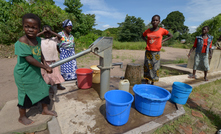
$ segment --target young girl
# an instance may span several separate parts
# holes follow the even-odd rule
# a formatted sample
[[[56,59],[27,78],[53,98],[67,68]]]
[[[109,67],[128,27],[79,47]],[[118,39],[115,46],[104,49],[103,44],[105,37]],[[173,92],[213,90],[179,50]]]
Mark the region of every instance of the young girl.
[[[64,29],[60,32],[58,34],[62,36],[61,43],[58,44],[58,45],[60,49],[60,60],[67,58],[71,56],[75,55],[75,48],[74,38],[70,33],[72,29],[72,22],[69,20],[65,20],[62,24]],[[76,72],[77,68],[77,64],[75,59],[61,65],[61,74],[65,80],[73,80],[77,78]]]
[[[47,107],[49,103],[50,105],[49,92],[49,85],[47,85],[42,77],[40,69],[41,68],[45,69],[48,73],[52,73],[52,68],[46,65],[41,64],[41,60],[43,63],[44,59],[44,58],[41,54],[41,39],[38,37],[36,37],[38,32],[39,32],[40,24],[41,26],[40,19],[35,15],[30,13],[23,15],[22,21],[23,29],[25,33],[25,35],[20,38],[15,44],[15,55],[17,55],[17,63],[14,69],[14,74],[15,82],[18,88],[18,101],[19,113],[20,115],[18,119],[19,122],[25,125],[28,125],[33,123],[33,121],[29,119],[26,115],[26,109],[31,107],[41,101],[43,110],[42,113],[44,115],[50,115],[57,116],[56,112],[52,111],[49,111],[48,107]]]
[[[142,38],[146,43],[147,44],[146,48],[144,66],[144,79],[146,79],[146,84],[148,84],[150,80],[152,85],[159,80],[160,59],[160,52],[162,45],[162,43],[168,40],[174,36],[167,30],[158,26],[160,22],[160,16],[158,15],[154,15],[152,18],[152,19],[151,23],[153,27],[148,29],[143,33]],[[162,40],[163,36],[163,35],[167,35],[168,37]]]
[[[45,39],[41,39],[41,47],[42,53],[45,59],[45,63],[43,64],[49,65],[55,62],[58,58],[58,54],[59,50],[58,51],[57,47],[58,49],[57,44],[60,43],[60,39],[63,38],[58,34],[52,31],[50,26],[47,25],[43,26],[43,31],[37,34],[37,36],[41,36],[39,35],[44,34]],[[46,70],[42,69],[41,70],[42,75],[46,83],[50,85],[58,87],[56,88],[62,90],[63,90],[66,88],[62,86],[61,85],[60,83],[64,82],[64,80],[60,73],[60,71],[58,67],[54,67],[56,68],[53,68],[53,72],[50,74],[48,74]],[[52,37],[51,38],[52,34],[56,36],[58,37]]]
[[[190,75],[189,78],[196,78],[196,70],[200,70],[204,71],[204,80],[207,81],[208,81],[207,77],[207,73],[209,69],[209,65],[208,56],[209,53],[209,58],[212,58],[212,52],[211,48],[212,46],[212,42],[213,36],[212,36],[206,33],[210,32],[209,31],[209,27],[208,26],[204,26],[202,30],[202,35],[196,37],[194,44],[194,45],[190,50],[188,56],[189,58],[191,53],[194,49],[196,49],[195,53],[194,62],[193,70],[193,74]]]

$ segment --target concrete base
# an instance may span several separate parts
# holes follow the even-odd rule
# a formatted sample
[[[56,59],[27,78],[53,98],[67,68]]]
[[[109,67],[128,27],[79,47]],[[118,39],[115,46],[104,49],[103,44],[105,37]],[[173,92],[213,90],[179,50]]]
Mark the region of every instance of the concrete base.
[[[142,132],[151,133],[164,124],[168,122],[177,118],[185,113],[184,109],[180,104],[177,111],[175,104],[168,101],[165,108],[163,115],[156,117],[150,117],[139,113],[135,108],[133,103],[132,105],[128,122],[122,126],[114,126],[109,123],[106,119],[106,113],[105,100],[101,100],[98,93],[99,89],[99,84],[93,84],[91,89],[78,89],[76,85],[73,89],[73,85],[67,83],[62,85],[66,87],[67,91],[58,91],[57,96],[59,99],[59,101],[55,103],[55,108],[59,116],[57,118],[63,134],[84,133],[103,133],[107,134],[112,133],[125,133],[129,134]],[[118,84],[120,80],[119,78],[112,78],[110,81],[110,90],[118,89]],[[130,88],[130,94],[134,94],[132,90],[132,85]]]
[[[47,129],[47,123],[52,117],[53,116],[46,115],[42,115],[41,112],[41,107],[40,105],[30,108],[32,109],[27,110],[27,115],[30,119],[34,121],[34,123],[26,126],[18,122],[19,115],[18,106],[17,108],[18,101],[16,100],[11,100],[6,103],[0,112],[0,134],[6,134],[17,133],[28,132],[32,132],[39,131]],[[52,103],[51,107],[53,105]]]
[[[108,123],[105,117],[105,100],[101,100],[99,97],[99,84],[93,84],[91,89],[79,89],[76,85],[76,81],[69,81],[61,84],[66,87],[66,90],[57,90],[57,95],[53,98],[55,109],[58,113],[58,117],[51,120],[52,116],[41,115],[41,110],[40,106],[31,108],[27,113],[28,113],[29,118],[35,121],[34,124],[27,126],[23,125],[17,121],[19,115],[17,106],[17,100],[14,100],[7,102],[0,112],[0,134],[6,134],[16,132],[33,132],[42,130],[47,129],[47,121],[50,134],[62,134],[85,133],[124,133],[128,134],[137,133],[151,133],[164,124],[169,122],[179,117],[185,113],[182,105],[178,105],[178,111],[174,104],[168,101],[165,108],[163,115],[156,117],[149,117],[140,113],[135,109],[133,103],[131,110],[129,120],[125,125],[121,126],[114,126]],[[197,71],[197,79],[189,79],[187,74],[168,77],[160,78],[160,81],[155,83],[156,85],[164,88],[170,91],[172,90],[172,84],[176,81],[187,83],[193,87],[213,81],[221,78],[221,71],[212,72],[208,73],[209,82],[204,81],[203,78],[204,75],[202,71]],[[118,89],[119,78],[111,78],[110,83],[110,90]],[[177,65],[169,65],[166,67],[172,67],[176,68]],[[133,94],[131,85],[129,92]]]

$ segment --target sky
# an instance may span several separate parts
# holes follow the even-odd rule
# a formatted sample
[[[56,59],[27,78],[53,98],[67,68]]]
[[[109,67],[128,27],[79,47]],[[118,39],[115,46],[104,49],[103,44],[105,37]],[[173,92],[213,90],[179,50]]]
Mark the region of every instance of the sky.
[[[184,14],[185,20],[184,25],[189,26],[190,33],[195,32],[196,28],[202,23],[206,20],[210,19],[218,15],[221,11],[220,9],[221,5],[221,0],[81,0],[82,5],[82,12],[86,14],[95,14],[96,18],[95,17],[97,26],[93,27],[102,31],[108,28],[116,27],[120,26],[117,24],[124,22],[126,15],[132,16],[139,17],[144,20],[145,25],[149,24],[153,15],[159,14],[161,18],[161,21],[166,18],[168,14],[174,11],[178,11]],[[66,7],[63,4],[65,0],[54,0],[56,5],[59,6],[63,9]]]

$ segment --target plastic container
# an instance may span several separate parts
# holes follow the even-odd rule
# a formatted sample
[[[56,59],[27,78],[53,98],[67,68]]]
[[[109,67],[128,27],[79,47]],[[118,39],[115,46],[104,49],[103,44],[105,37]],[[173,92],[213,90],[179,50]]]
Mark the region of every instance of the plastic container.
[[[128,79],[123,79],[125,80],[120,80],[119,85],[119,90],[121,90],[129,92],[130,84]]]
[[[77,78],[78,88],[82,89],[86,89],[91,88],[92,84],[92,76],[93,70],[86,68],[80,68],[76,70]]]
[[[172,102],[180,104],[186,104],[187,101],[190,93],[192,92],[192,87],[190,85],[180,82],[174,82],[172,86],[171,99]]]
[[[93,65],[89,67],[91,68],[90,69],[94,70],[93,71],[92,79],[92,83],[100,83],[100,69],[96,66],[98,65]]]
[[[150,116],[159,116],[163,114],[165,108],[166,102],[170,99],[171,95],[170,92],[163,88],[157,86],[144,84],[140,84],[138,85],[134,85],[133,90],[135,94],[135,108],[141,113]]]
[[[104,97],[106,101],[106,115],[107,121],[111,124],[116,126],[120,126],[126,124],[129,118],[130,113],[131,105],[134,99],[133,95],[125,91],[119,90],[111,90],[107,92],[106,92],[104,96]]]

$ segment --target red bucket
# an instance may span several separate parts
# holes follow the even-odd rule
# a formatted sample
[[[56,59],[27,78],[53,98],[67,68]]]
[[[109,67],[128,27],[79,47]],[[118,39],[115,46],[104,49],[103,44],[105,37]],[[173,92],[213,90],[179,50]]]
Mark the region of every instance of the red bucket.
[[[93,70],[86,68],[80,68],[76,70],[77,78],[78,88],[82,89],[86,89],[91,88],[92,84],[92,76]]]

